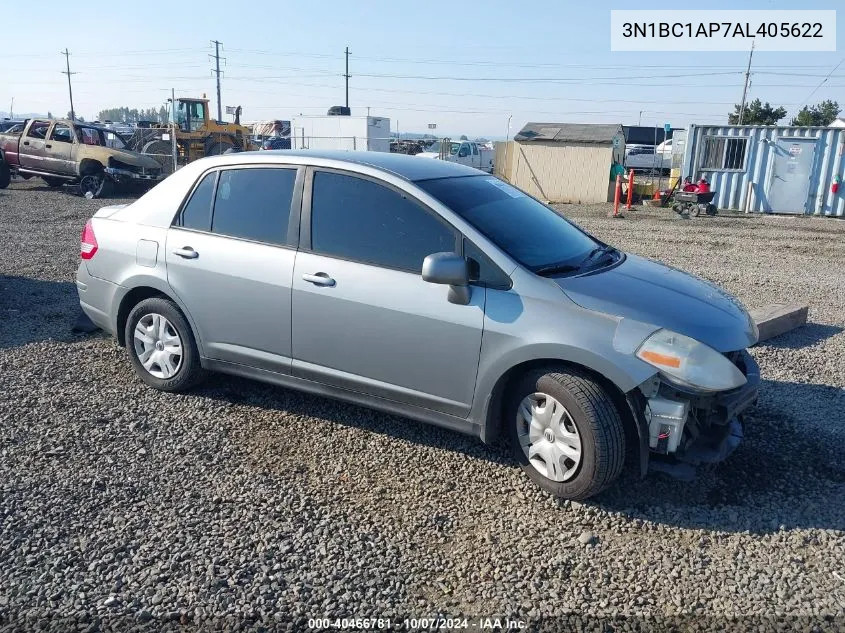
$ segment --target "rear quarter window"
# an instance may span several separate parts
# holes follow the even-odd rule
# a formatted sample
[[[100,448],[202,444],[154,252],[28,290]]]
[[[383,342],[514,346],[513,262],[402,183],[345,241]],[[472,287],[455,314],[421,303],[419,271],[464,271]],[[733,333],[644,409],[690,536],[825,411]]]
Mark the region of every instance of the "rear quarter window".
[[[204,176],[183,208],[176,221],[176,225],[188,229],[210,231],[212,202],[217,172],[210,172]]]

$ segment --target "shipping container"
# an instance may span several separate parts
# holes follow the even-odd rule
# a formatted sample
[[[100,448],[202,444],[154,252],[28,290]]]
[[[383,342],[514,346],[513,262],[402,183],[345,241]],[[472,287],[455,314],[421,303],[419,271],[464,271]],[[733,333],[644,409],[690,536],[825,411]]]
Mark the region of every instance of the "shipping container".
[[[833,127],[717,126],[694,126],[690,127],[684,158],[683,175],[694,181],[704,177],[716,193],[713,202],[718,208],[752,212],[845,216],[845,196],[839,183],[845,179],[845,129]]]

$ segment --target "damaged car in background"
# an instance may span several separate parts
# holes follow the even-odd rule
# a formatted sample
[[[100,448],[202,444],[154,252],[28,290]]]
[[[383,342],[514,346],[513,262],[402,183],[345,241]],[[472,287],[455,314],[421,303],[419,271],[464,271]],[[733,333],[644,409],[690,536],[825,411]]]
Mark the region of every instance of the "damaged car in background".
[[[41,177],[49,187],[59,188],[66,184],[76,185],[80,193],[92,197],[105,197],[116,188],[148,188],[163,178],[161,166],[155,159],[127,149],[123,140],[115,131],[103,127],[67,120],[31,119],[19,130],[0,134],[0,188],[6,188],[15,174],[25,179]]]
[[[225,155],[192,162],[129,206],[102,207],[83,228],[77,283],[82,310],[97,326],[115,336],[142,382],[168,393],[189,390],[211,369],[341,399],[474,435],[489,443],[504,435],[529,478],[558,498],[585,499],[600,492],[618,478],[630,456],[643,476],[650,468],[687,479],[699,464],[723,461],[741,441],[743,414],[757,401],[760,371],[747,349],[758,341],[757,326],[740,303],[717,286],[676,269],[611,247],[512,185],[465,165],[390,153],[293,151]]]

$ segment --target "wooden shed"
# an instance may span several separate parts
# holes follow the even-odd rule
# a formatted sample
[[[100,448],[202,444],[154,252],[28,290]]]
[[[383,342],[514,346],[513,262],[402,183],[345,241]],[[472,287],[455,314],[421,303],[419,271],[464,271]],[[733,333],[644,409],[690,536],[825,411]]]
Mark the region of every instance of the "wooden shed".
[[[497,144],[496,153],[495,174],[540,199],[552,202],[599,203],[612,200],[613,189],[610,177],[613,162],[623,163],[625,147],[623,127],[617,124],[527,123],[511,142]]]

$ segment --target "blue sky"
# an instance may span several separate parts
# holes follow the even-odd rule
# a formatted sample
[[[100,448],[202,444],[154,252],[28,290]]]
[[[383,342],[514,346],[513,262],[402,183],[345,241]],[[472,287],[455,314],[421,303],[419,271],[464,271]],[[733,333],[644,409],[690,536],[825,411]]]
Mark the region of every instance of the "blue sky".
[[[16,112],[51,112],[63,116],[69,107],[62,49],[70,49],[76,111],[90,119],[104,106],[148,107],[161,105],[174,87],[178,94],[215,96],[209,39],[223,42],[223,105],[242,105],[246,121],[325,113],[329,106],[344,103],[344,47],[350,48],[350,103],[354,113],[391,117],[393,130],[425,132],[428,123],[436,123],[439,134],[503,137],[511,116],[511,135],[527,121],[606,122],[651,125],[725,122],[726,113],[740,100],[747,53],[626,53],[610,51],[609,20],[611,8],[631,9],[630,3],[519,2],[494,0],[479,2],[334,1],[286,2],[263,0],[235,2],[144,2],[144,10],[117,10],[115,2],[76,1],[71,12],[63,1],[47,0],[38,14],[53,8],[62,19],[42,19],[37,28],[5,28],[0,68],[0,111],[7,110],[13,96]],[[787,106],[791,114],[845,56],[843,10],[839,10],[837,51],[824,53],[755,53],[749,97]],[[680,8],[737,9],[796,9],[796,3],[777,0],[741,0]],[[845,62],[811,98],[811,103],[830,97],[845,106]],[[678,2],[650,2],[635,8],[664,9],[669,19]],[[808,1],[799,5],[808,9],[835,9],[837,3]],[[530,78],[570,80],[566,83],[523,81]],[[716,71],[732,74],[705,77],[686,75]]]

